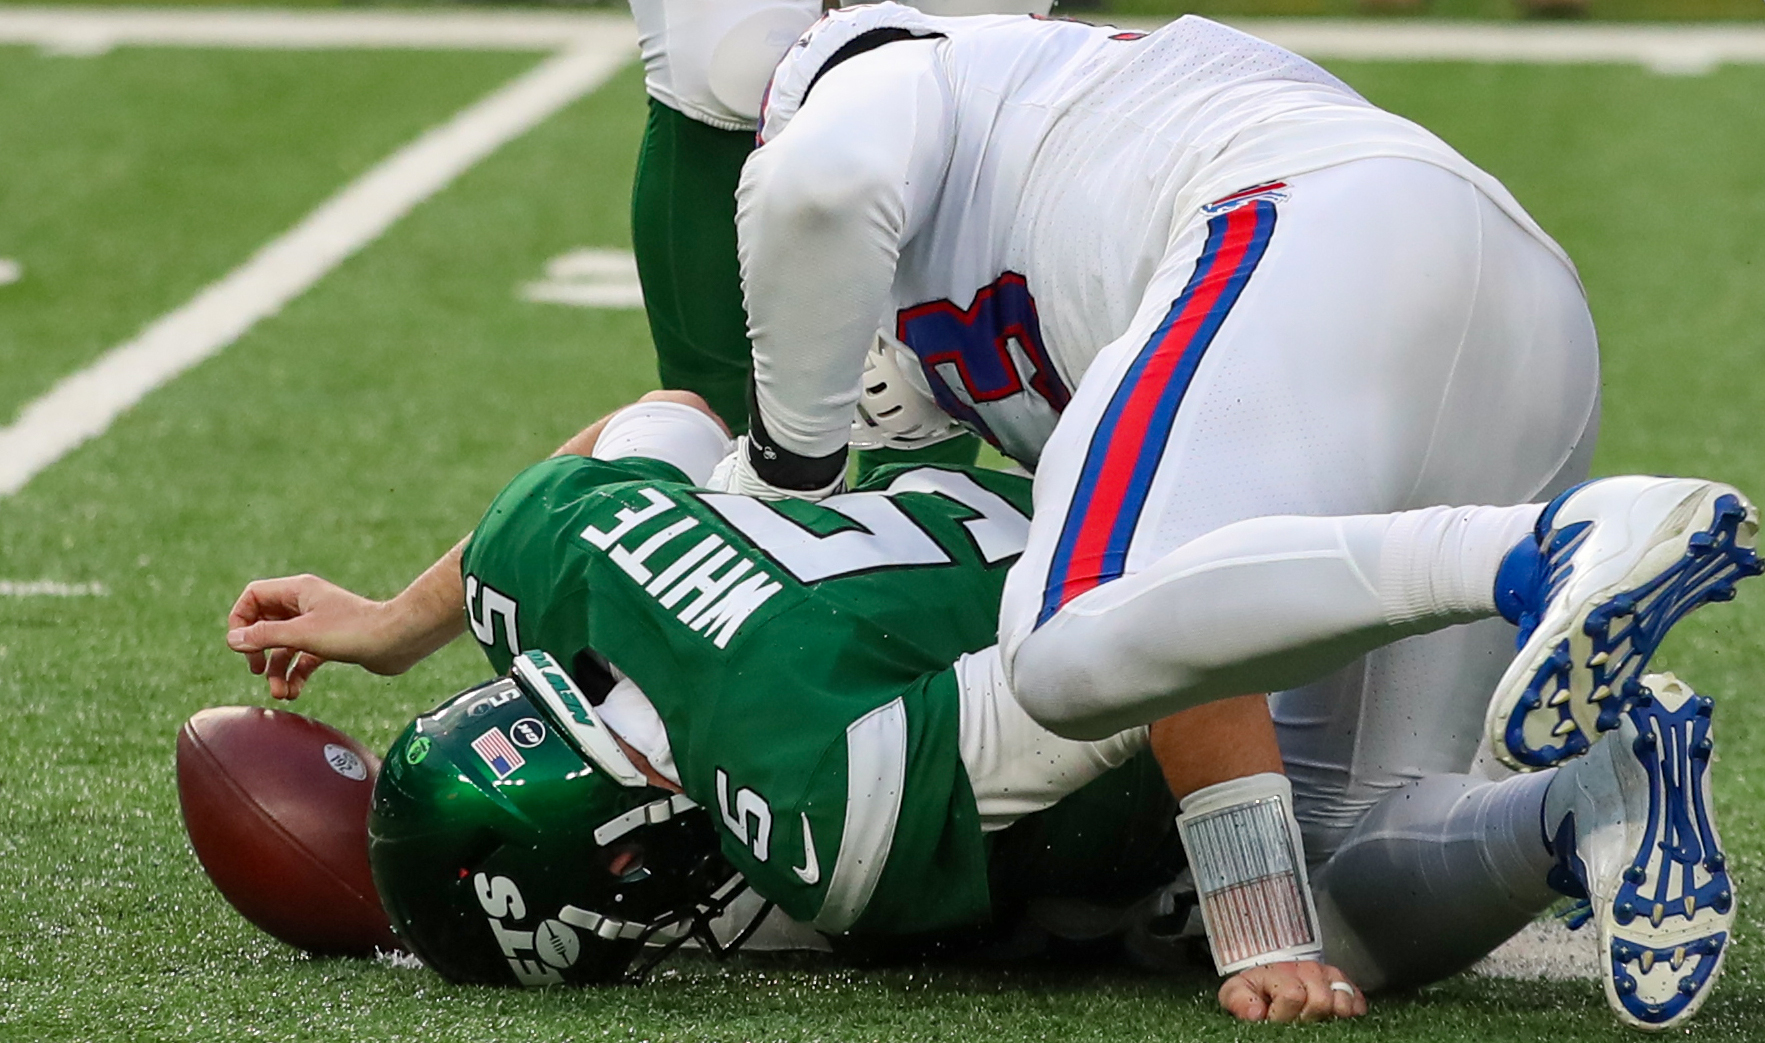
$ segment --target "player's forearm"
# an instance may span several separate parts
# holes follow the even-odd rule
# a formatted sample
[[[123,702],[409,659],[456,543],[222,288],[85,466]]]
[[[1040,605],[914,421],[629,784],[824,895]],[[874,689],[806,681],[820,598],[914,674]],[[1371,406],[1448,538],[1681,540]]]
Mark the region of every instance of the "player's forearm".
[[[465,598],[461,568],[461,559],[469,534],[408,585],[405,590],[384,605],[384,624],[386,631],[383,642],[388,651],[385,663],[373,666],[380,672],[401,672],[444,646],[464,631],[465,623]]]
[[[1313,972],[1321,970],[1322,939],[1309,891],[1303,843],[1265,695],[1247,695],[1207,703],[1160,720],[1151,726],[1150,743],[1168,784],[1182,806],[1177,821],[1194,875],[1217,968],[1223,975],[1267,965],[1310,965]],[[1329,1006],[1327,985],[1311,998]],[[1252,908],[1247,919],[1239,919],[1240,901]]]
[[[842,451],[848,439],[864,358],[878,323],[889,311],[894,274],[902,244],[913,228],[912,212],[926,210],[917,170],[928,163],[940,164],[948,136],[941,86],[930,76],[931,44],[901,42],[855,58],[827,73],[788,128],[749,158],[738,194],[737,219],[743,281],[754,353],[756,405],[767,435],[776,447],[801,457],[820,458]]]
[[[407,586],[402,592],[380,606],[380,634],[378,643],[386,652],[365,666],[383,673],[400,673],[441,648],[461,634],[465,627],[465,596],[461,565],[464,549],[470,538],[469,533]],[[571,455],[590,456],[612,413],[568,439],[552,456]]]
[[[1234,779],[1267,772],[1280,773],[1284,771],[1274,727],[1264,695],[1248,695],[1207,703],[1153,722],[1150,732],[1150,746],[1175,797],[1181,799],[1205,787]]]

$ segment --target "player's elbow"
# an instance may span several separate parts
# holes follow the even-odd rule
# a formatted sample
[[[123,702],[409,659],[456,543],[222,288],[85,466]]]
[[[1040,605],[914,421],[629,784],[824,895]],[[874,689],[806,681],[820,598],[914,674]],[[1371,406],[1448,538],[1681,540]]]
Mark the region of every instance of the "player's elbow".
[[[891,184],[889,177],[857,149],[817,137],[794,143],[786,136],[755,154],[745,172],[739,204],[740,219],[781,233],[794,240],[811,239],[841,240],[858,227],[881,218],[890,210],[886,201],[901,193],[901,186]]]

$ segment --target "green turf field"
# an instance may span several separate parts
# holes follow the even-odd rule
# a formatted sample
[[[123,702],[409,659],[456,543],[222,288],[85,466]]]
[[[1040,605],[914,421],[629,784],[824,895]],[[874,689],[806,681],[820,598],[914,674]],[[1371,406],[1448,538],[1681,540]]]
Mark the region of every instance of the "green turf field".
[[[0,505],[0,580],[104,584],[108,596],[0,598],[0,1040],[1256,1040],[1286,1037],[1486,1042],[1623,1039],[1592,983],[1533,984],[1461,978],[1413,995],[1382,998],[1360,1023],[1311,1029],[1237,1025],[1213,1009],[1211,977],[1164,980],[1118,972],[826,969],[807,959],[751,958],[729,969],[683,960],[647,989],[526,994],[450,988],[428,972],[305,958],[248,928],[214,893],[185,845],[171,776],[174,731],[204,705],[262,701],[256,683],[222,643],[224,613],[251,577],[308,569],[369,593],[390,594],[466,530],[503,480],[587,421],[653,385],[642,314],[525,303],[514,291],[567,249],[625,245],[628,182],[643,112],[640,76],[630,66],[609,85],[494,155],[226,352],[175,381]],[[0,255],[23,263],[22,281],[0,288],[0,425],[40,391],[222,274],[391,149],[537,60],[531,56],[422,53],[277,53],[128,49],[97,58],[48,58],[26,48],[0,48]],[[1698,472],[1765,494],[1765,460],[1754,431],[1765,410],[1765,67],[1725,68],[1706,77],[1662,78],[1634,68],[1339,64],[1332,66],[1376,101],[1425,122],[1502,178],[1581,263],[1606,351],[1606,424],[1598,470]],[[1687,623],[1660,661],[1721,699],[1719,808],[1741,885],[1765,885],[1765,704],[1755,692],[1765,667],[1765,592],[1751,590]],[[299,707],[380,746],[409,716],[485,673],[475,651],[462,643],[398,680],[327,667]],[[1765,1040],[1765,899],[1746,892],[1728,976],[1689,1034],[1707,1040]]]

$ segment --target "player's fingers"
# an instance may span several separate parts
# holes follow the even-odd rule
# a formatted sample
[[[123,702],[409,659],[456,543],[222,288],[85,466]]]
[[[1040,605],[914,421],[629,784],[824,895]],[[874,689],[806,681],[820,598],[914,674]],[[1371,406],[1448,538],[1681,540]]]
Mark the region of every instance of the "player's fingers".
[[[1338,1018],[1347,1018],[1355,1016],[1356,1012],[1355,1008],[1356,996],[1355,992],[1351,991],[1352,987],[1346,989],[1337,987],[1345,983],[1338,981],[1332,981],[1329,986],[1329,996],[1332,1002],[1331,1016]]]
[[[306,586],[307,576],[297,576],[257,580],[249,583],[236,600],[229,613],[228,626],[230,630],[268,618],[286,618],[298,612],[300,593]]]
[[[281,647],[296,647],[301,644],[304,629],[298,620],[266,620],[231,630],[227,634],[227,645],[236,652],[251,653]]]
[[[272,697],[279,699],[289,698],[288,672],[297,653],[293,649],[283,648],[275,648],[268,651],[267,676]]]
[[[259,647],[253,643],[247,632],[259,615],[253,588],[249,585],[235,603],[228,616],[228,632],[226,638],[229,649],[246,655],[248,667],[253,675],[262,675],[266,668],[266,660]]]
[[[1323,969],[1331,991],[1335,1017],[1340,1018],[1354,1017],[1364,1014],[1366,1010],[1366,1001],[1363,993],[1336,967],[1325,965]]]
[[[1305,1000],[1298,1017],[1301,1022],[1313,1022],[1330,1019],[1334,1013],[1336,995],[1330,987],[1331,979],[1321,964],[1309,961],[1301,961],[1295,964],[1296,976],[1305,991]]]
[[[250,654],[258,652],[264,647],[259,638],[261,632],[257,628],[262,624],[253,624],[244,626],[234,627],[227,632],[226,639],[229,648],[236,652]]]
[[[1294,976],[1282,976],[1269,979],[1265,987],[1268,995],[1268,1020],[1280,1023],[1289,1023],[1300,1019],[1307,1007],[1308,991],[1304,983]]]
[[[230,631],[255,621],[258,615],[254,584],[247,586],[238,597],[229,611],[227,625]]]
[[[1242,973],[1228,979],[1221,987],[1217,1000],[1224,1009],[1238,1019],[1248,1021],[1261,1021],[1267,1016],[1268,1007],[1261,994],[1260,990],[1247,981]]]
[[[301,653],[296,657],[287,677],[288,684],[287,699],[297,699],[312,674],[326,661],[309,653]]]

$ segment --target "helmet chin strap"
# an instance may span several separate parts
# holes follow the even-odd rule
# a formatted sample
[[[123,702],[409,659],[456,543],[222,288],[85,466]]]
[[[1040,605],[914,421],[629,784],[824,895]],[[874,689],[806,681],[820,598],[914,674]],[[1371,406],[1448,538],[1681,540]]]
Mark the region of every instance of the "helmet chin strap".
[[[620,980],[627,984],[642,984],[653,970],[690,939],[695,939],[715,959],[722,961],[734,954],[754,935],[775,906],[772,901],[763,902],[751,919],[726,944],[719,941],[711,925],[738,898],[751,889],[742,876],[733,876],[720,892],[673,918],[652,924],[638,940],[648,949],[657,934],[671,927],[683,927],[675,936],[654,945],[654,951],[637,960]]]

